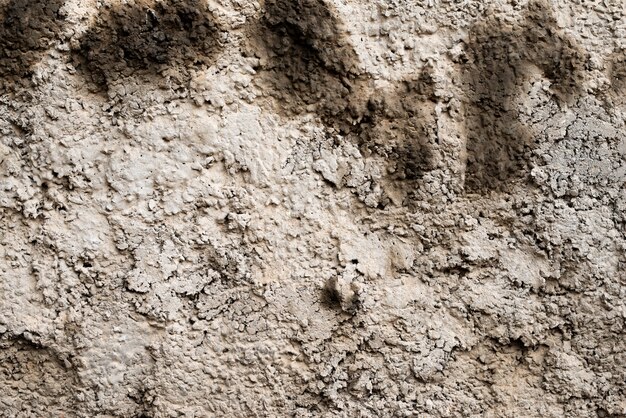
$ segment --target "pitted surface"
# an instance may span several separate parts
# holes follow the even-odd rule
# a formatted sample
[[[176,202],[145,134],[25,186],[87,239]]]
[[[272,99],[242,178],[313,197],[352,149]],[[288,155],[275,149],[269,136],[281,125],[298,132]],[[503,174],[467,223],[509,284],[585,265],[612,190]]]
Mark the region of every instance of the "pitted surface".
[[[228,0],[75,1],[5,0],[1,3],[0,112],[0,415],[8,417],[192,417],[233,416],[625,417],[626,413],[626,188],[625,86],[626,12],[622,1],[586,2],[275,0],[241,2]]]

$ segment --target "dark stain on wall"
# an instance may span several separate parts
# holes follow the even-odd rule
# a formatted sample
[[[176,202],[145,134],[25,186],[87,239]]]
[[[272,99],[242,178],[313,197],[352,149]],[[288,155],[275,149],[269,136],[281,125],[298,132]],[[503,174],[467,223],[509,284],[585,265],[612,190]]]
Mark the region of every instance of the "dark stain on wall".
[[[624,95],[626,92],[626,51],[621,51],[613,54],[610,61],[609,68],[609,75],[611,91],[615,101],[618,103],[622,103],[626,102]]]
[[[553,12],[544,1],[532,1],[528,6],[523,21],[513,25],[501,16],[496,14],[475,24],[471,29],[466,45],[467,52],[461,67],[464,88],[469,99],[466,108],[467,149],[466,190],[472,192],[507,189],[510,182],[525,178],[528,173],[529,158],[536,145],[529,129],[520,123],[515,101],[521,90],[531,65],[537,67],[552,84],[552,93],[560,103],[571,102],[580,94],[580,87],[586,64],[586,54],[576,45],[575,41],[558,28]]]
[[[74,52],[74,60],[78,68],[97,89],[106,91],[110,84],[130,76],[140,75],[157,84],[161,82],[154,77],[162,77],[166,70],[182,85],[189,81],[193,69],[210,66],[220,48],[219,32],[205,1],[197,0],[171,0],[162,2],[150,0],[141,0],[125,4],[122,3],[107,7],[99,13],[93,26],[85,33],[80,42],[80,48]]]
[[[437,143],[434,85],[429,68],[425,68],[417,77],[404,79],[388,90],[382,91],[375,91],[368,102],[367,112],[360,125],[362,148],[388,158],[393,173],[391,178],[395,180],[419,180],[424,173],[435,168],[435,158]]]
[[[78,378],[75,365],[68,356],[62,355],[55,350],[44,345],[31,336],[19,335],[12,335],[6,334],[0,334],[0,384],[3,388],[3,396],[9,399],[20,396],[28,412],[30,408],[41,411],[45,410],[51,412],[53,416],[58,416],[61,411],[75,409],[78,404],[78,399],[76,398]],[[18,382],[24,383],[37,382],[36,389],[25,391],[19,389]],[[34,413],[30,415],[38,415]]]
[[[368,77],[361,75],[357,55],[346,38],[343,26],[334,10],[322,0],[267,0],[260,20],[250,28],[249,38],[253,52],[261,57],[260,78],[268,94],[276,99],[278,110],[287,117],[307,112],[317,113],[326,125],[344,133],[352,131],[353,122],[359,115],[367,100],[362,90],[368,82]]]
[[[0,29],[0,92],[15,90],[18,86],[29,87],[29,78],[32,74],[33,66],[37,64],[48,49],[52,47],[59,37],[65,22],[61,10],[65,0],[11,0],[0,10],[2,22]]]
[[[391,89],[383,91],[376,89],[370,76],[362,72],[358,56],[347,35],[347,31],[333,8],[323,0],[268,0],[259,22],[250,29],[249,36],[251,53],[260,57],[259,80],[264,91],[273,98],[280,113],[287,118],[306,113],[316,113],[332,135],[339,134],[358,144],[365,153],[376,153],[389,159],[389,163],[395,166],[395,176],[404,179],[416,179],[432,166],[432,151],[428,148],[429,136],[424,134],[431,129],[430,111],[424,114],[422,100],[426,97],[422,75],[399,83]]]

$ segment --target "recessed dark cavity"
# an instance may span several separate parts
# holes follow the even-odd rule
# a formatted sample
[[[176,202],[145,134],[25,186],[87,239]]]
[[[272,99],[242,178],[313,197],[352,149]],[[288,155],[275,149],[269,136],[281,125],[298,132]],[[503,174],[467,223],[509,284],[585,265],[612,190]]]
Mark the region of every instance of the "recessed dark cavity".
[[[219,49],[219,31],[214,23],[206,1],[196,0],[178,0],[160,1],[140,0],[126,4],[117,4],[106,8],[99,13],[94,24],[82,37],[79,50],[74,53],[76,65],[98,89],[106,89],[117,80],[136,75],[151,77],[159,76],[169,69],[168,74],[181,84],[187,83],[193,70],[210,65]]]
[[[331,285],[327,285],[322,288],[321,295],[321,304],[326,307],[330,309],[341,309],[342,297],[337,289]]]
[[[0,9],[2,24],[0,28],[0,91],[13,90],[16,86],[28,86],[28,77],[32,74],[33,66],[39,62],[46,51],[51,48],[61,32],[64,22],[64,18],[60,12],[65,0],[14,0],[9,2]]]
[[[522,179],[527,175],[529,159],[535,146],[530,130],[520,122],[516,108],[516,99],[529,75],[529,69],[534,66],[552,83],[552,92],[559,102],[570,102],[579,95],[586,62],[586,54],[576,45],[575,41],[558,28],[554,14],[550,7],[541,1],[534,1],[529,4],[523,21],[513,26],[498,14],[476,24],[471,28],[466,47],[467,54],[462,65],[463,81],[469,100],[466,112],[467,148],[466,190],[472,192],[495,190],[506,190],[513,181]]]
[[[374,88],[371,78],[360,70],[359,58],[348,38],[344,26],[333,9],[323,0],[268,0],[259,23],[251,31],[250,38],[254,53],[260,57],[260,78],[267,93],[275,99],[279,111],[286,117],[307,113],[316,113],[331,132],[340,134],[357,143],[366,151],[389,157],[391,164],[396,166],[395,174],[404,179],[415,179],[432,166],[432,152],[428,149],[429,136],[424,134],[431,129],[430,110],[425,113],[423,100],[429,96],[424,86],[433,87],[421,77],[401,83],[388,91],[379,91]]]

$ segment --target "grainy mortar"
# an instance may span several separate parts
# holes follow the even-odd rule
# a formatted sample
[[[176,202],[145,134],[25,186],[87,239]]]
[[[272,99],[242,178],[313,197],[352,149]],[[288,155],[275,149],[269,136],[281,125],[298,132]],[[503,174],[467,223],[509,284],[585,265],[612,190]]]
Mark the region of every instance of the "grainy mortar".
[[[0,415],[8,417],[340,417],[626,417],[626,51],[626,5],[623,0],[491,1],[465,0],[251,0],[3,0],[0,13]]]

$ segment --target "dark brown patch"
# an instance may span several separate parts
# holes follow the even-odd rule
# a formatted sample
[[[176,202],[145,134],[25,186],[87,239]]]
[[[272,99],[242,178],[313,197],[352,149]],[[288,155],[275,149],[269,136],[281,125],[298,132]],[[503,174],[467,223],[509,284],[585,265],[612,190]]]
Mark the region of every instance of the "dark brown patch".
[[[3,389],[3,395],[9,398],[19,396],[26,407],[25,411],[30,411],[33,416],[41,415],[41,411],[45,411],[52,416],[59,416],[58,413],[69,410],[76,410],[77,402],[76,398],[78,378],[70,357],[62,356],[55,350],[45,346],[42,342],[32,336],[2,334],[0,338],[0,385]],[[20,383],[29,383],[29,390],[20,389]],[[9,415],[17,410],[7,409]]]
[[[28,79],[32,74],[33,66],[41,60],[43,54],[52,46],[59,36],[64,24],[64,17],[59,12],[65,0],[13,0],[2,8],[2,25],[0,29],[0,91],[12,90],[19,86],[28,86]]]
[[[368,111],[359,126],[363,148],[389,159],[389,163],[393,166],[393,178],[397,180],[416,180],[421,178],[424,172],[432,170],[435,165],[436,133],[436,123],[434,89],[429,69],[425,69],[417,78],[401,81],[388,91],[378,91],[369,99],[367,107]]]
[[[534,1],[529,4],[524,20],[513,27],[500,16],[495,15],[474,25],[467,41],[467,56],[462,68],[464,87],[469,97],[466,116],[468,136],[467,150],[466,191],[505,190],[509,182],[525,177],[528,172],[528,159],[533,148],[532,135],[528,128],[519,122],[515,101],[525,80],[528,67],[533,65],[539,68],[547,79],[551,81],[554,95],[561,102],[573,100],[580,92],[580,85],[587,57],[572,39],[559,30],[552,10],[543,1]]]
[[[334,283],[327,283],[321,290],[320,301],[322,305],[330,309],[341,309],[341,305],[343,299],[340,293],[334,285]]]
[[[98,15],[95,23],[81,39],[79,50],[74,53],[76,63],[84,75],[101,90],[106,90],[111,83],[128,76],[139,75],[146,77],[160,76],[167,70],[176,75],[179,83],[183,84],[189,80],[192,69],[209,66],[220,48],[218,39],[219,31],[214,23],[206,2],[198,0],[171,0],[167,1],[142,0],[124,4],[118,4],[107,8]]]
[[[626,51],[619,51],[621,52],[614,53],[609,64],[609,74],[611,91],[617,103],[625,103],[624,95],[626,92]]]
[[[545,1],[532,0],[528,7],[524,29],[525,49],[520,49],[522,58],[537,66],[543,71],[546,78],[552,82],[552,90],[559,100],[569,102],[575,99],[581,92],[581,87],[589,55],[577,44],[576,40],[566,34],[559,28],[553,11]]]
[[[416,179],[432,166],[432,151],[428,148],[429,138],[428,131],[432,128],[430,110],[424,113],[424,98],[429,96],[425,90],[433,86],[420,76],[400,83],[389,90],[381,91],[374,88],[371,78],[361,72],[357,53],[349,42],[345,29],[336,12],[324,0],[267,0],[260,22],[251,29],[250,36],[253,53],[260,57],[259,74],[262,86],[269,96],[273,97],[280,113],[287,118],[306,113],[316,113],[331,133],[338,133],[359,144],[365,153],[375,153],[389,159],[389,164],[397,166],[395,173],[402,179]]]
[[[284,115],[289,116],[312,111],[318,113],[327,125],[343,132],[350,131],[354,118],[358,118],[359,112],[367,100],[366,93],[361,91],[366,83],[367,78],[360,75],[357,54],[346,39],[343,27],[335,12],[323,0],[268,0],[259,22],[251,30],[250,36],[253,48],[261,57],[261,76],[268,93],[275,98],[279,109]]]

